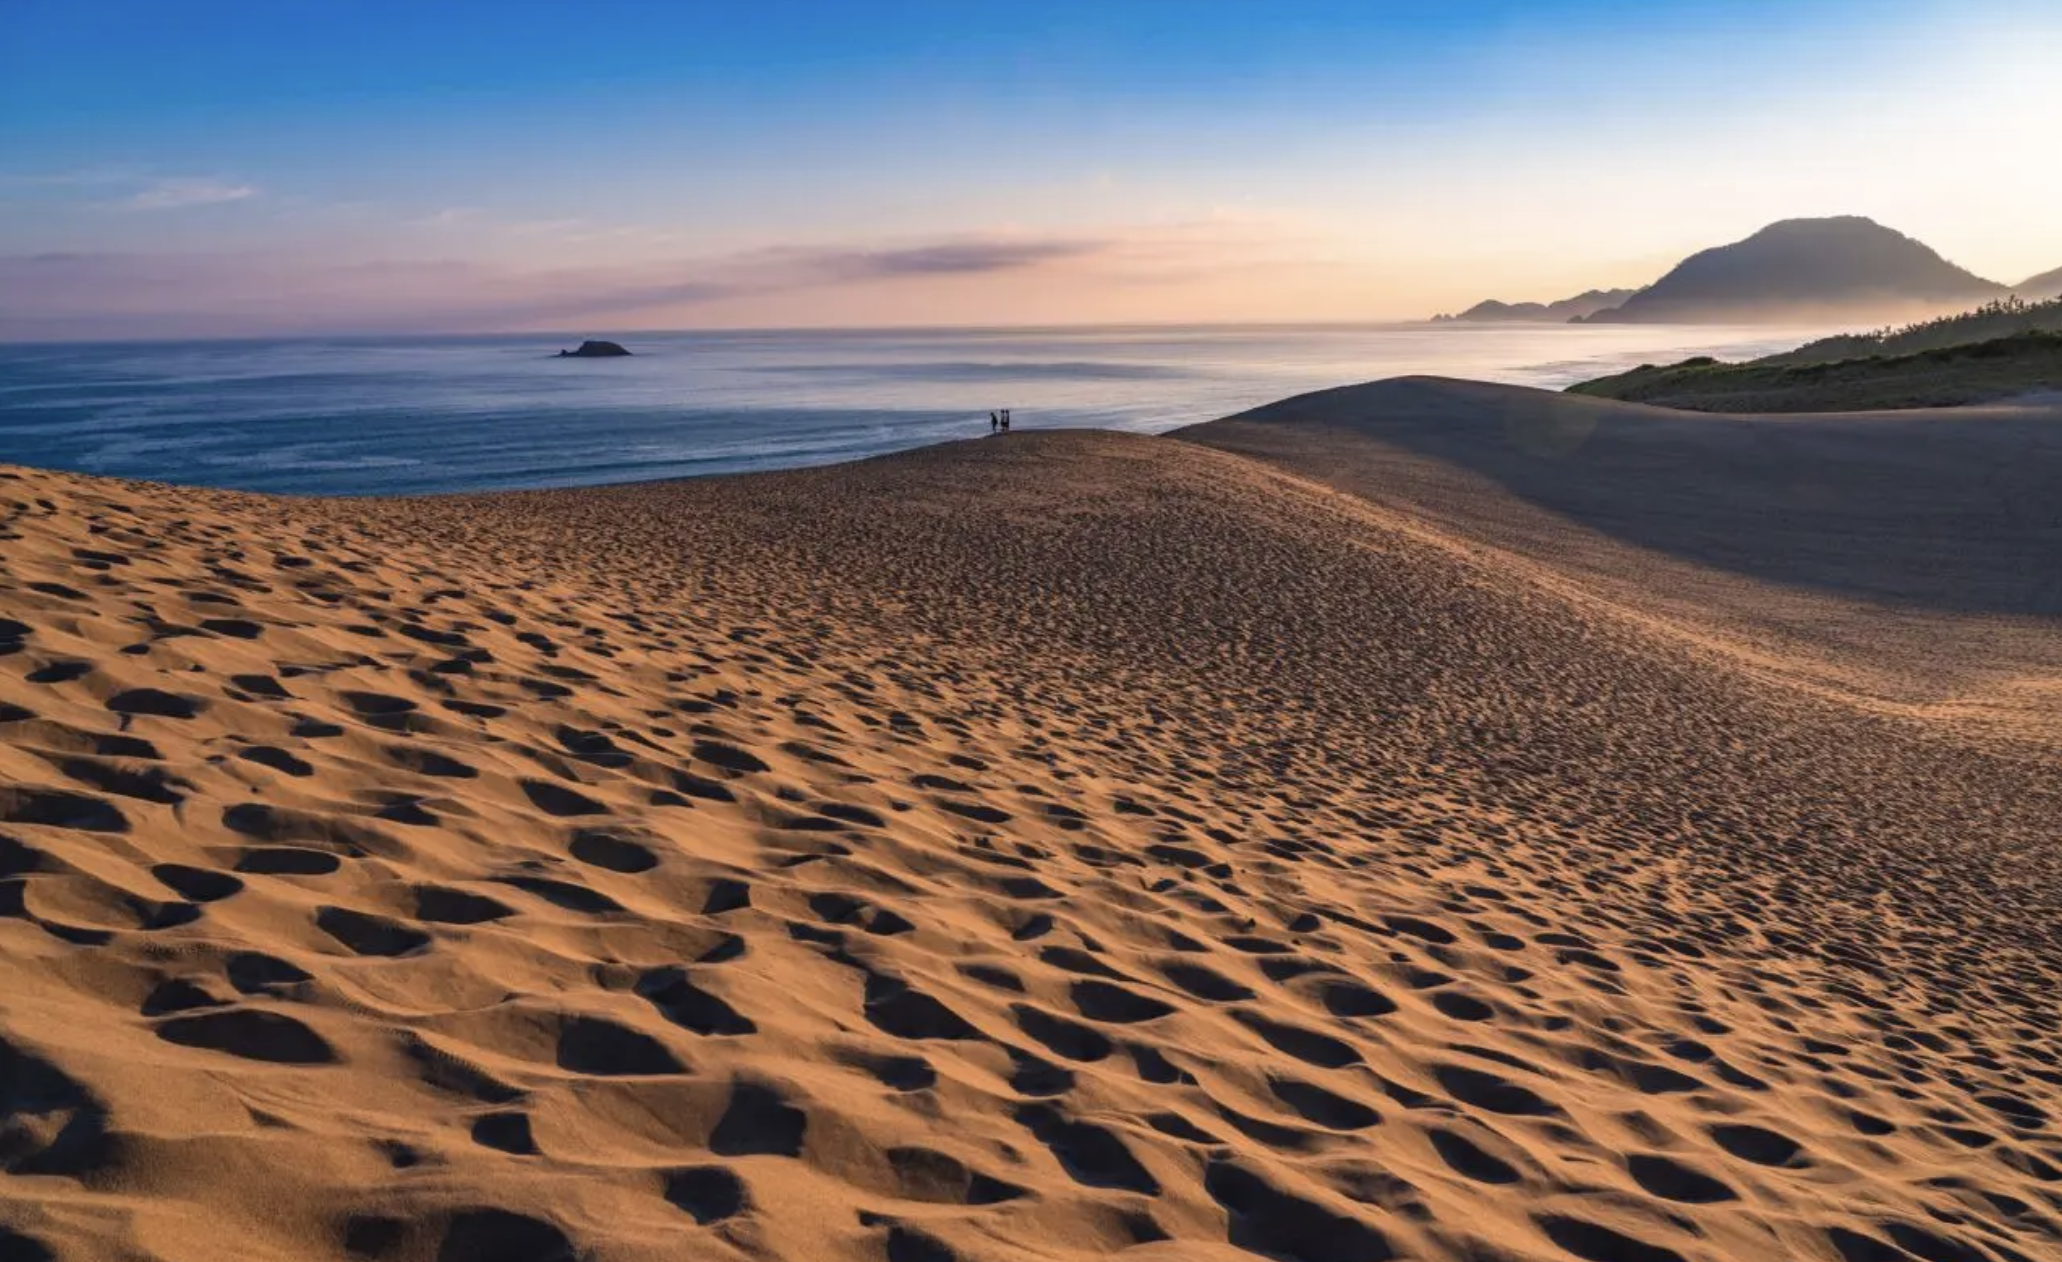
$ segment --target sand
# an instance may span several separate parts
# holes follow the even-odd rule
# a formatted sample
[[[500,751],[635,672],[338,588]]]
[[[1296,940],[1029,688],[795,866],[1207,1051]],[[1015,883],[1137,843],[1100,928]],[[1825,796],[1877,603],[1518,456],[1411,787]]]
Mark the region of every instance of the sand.
[[[1317,413],[1165,438],[1025,431],[830,469],[611,489],[397,501],[281,500],[7,468],[0,493],[0,1257],[126,1259],[689,1259],[1238,1262],[2043,1259],[2062,1250],[2062,947],[2053,611],[1913,593],[1834,591],[1638,537],[1665,506],[1618,494],[1619,525],[1371,430],[1398,407],[1358,396]],[[1945,513],[1924,525],[1967,571],[1947,588],[2005,592],[2018,545]],[[1737,545],[1750,554],[1848,515],[1853,573],[1897,574],[1855,496]],[[1558,444],[1548,485],[1593,485],[1580,445]],[[1416,382],[1434,410],[1475,411],[1464,387]],[[1770,467],[1742,457],[1710,466],[1744,491]]]
[[[1262,459],[1393,509],[1442,538],[1494,553],[1497,567],[1657,624],[1671,638],[1725,651],[1734,664],[1871,707],[1977,722],[2039,740],[2055,731],[2062,659],[2062,398],[2034,398],[1988,407],[1828,415],[1712,416],[1476,382],[1410,377],[1302,396],[1184,432],[1182,437]]]

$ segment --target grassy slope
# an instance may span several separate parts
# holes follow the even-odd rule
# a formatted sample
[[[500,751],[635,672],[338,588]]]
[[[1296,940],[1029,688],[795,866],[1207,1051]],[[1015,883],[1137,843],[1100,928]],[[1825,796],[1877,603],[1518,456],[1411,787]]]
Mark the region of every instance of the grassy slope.
[[[2010,296],[1966,312],[1894,328],[1828,337],[1807,344],[1793,351],[1768,357],[1764,362],[1815,363],[1879,356],[1899,356],[1929,350],[1987,341],[2027,332],[2062,332],[2062,297],[2043,302],[2029,302]]]
[[[1982,402],[2040,390],[2062,389],[2062,331],[2036,330],[1916,351],[1799,361],[1798,352],[1742,363],[1726,363],[1702,357],[1667,366],[1647,366],[1569,387],[1572,393],[1712,412],[1805,412],[1950,406]],[[1888,335],[1878,341],[1894,345],[1900,335]]]

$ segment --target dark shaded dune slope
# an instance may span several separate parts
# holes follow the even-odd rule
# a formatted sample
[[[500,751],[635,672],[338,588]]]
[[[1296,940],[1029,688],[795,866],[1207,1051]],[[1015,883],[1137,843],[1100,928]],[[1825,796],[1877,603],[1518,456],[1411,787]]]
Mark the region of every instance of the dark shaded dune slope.
[[[1314,393],[1178,432],[1181,438],[1315,468],[1326,457],[1321,444],[1344,434],[1441,461],[1490,479],[1512,494],[1629,543],[1748,576],[1904,604],[1966,612],[2062,614],[2062,406],[2031,405],[1907,412],[1714,416],[1486,383],[1408,377]],[[1423,470],[1398,470],[1392,488],[1400,499],[1437,488],[1410,480]]]
[[[390,501],[281,500],[0,470],[0,1074],[0,1248],[84,1258],[846,1259],[850,1262],[1572,1260],[1951,1257],[2024,1262],[2062,1246],[2060,786],[2047,753],[1789,688],[1454,527],[1196,443],[1090,433],[1017,434],[830,469],[582,491]]]
[[[1991,690],[1993,704],[2048,708],[2061,699],[2026,683],[2062,671],[2054,630],[2062,613],[2062,410],[2051,404],[1890,413],[1719,417],[1477,382],[1410,377],[1318,392],[1179,432],[1180,438],[1265,460],[1409,514],[1453,535],[1535,561],[1543,572],[1695,631],[1731,630],[1738,645],[1768,644],[1879,691],[1937,702]]]

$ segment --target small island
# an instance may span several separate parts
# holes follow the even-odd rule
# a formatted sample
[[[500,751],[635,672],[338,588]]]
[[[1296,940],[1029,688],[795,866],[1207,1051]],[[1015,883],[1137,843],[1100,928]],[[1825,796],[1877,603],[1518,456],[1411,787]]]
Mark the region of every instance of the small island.
[[[618,343],[610,341],[595,340],[585,340],[576,350],[560,350],[556,357],[563,358],[601,358],[630,356],[631,352]]]

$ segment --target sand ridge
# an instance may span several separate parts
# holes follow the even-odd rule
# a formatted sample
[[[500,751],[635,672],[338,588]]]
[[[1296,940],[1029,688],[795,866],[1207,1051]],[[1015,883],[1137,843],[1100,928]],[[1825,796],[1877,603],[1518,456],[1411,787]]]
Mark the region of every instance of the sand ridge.
[[[1424,524],[1238,455],[1125,435],[1024,433],[828,470],[590,491],[392,501],[290,501],[6,470],[0,649],[0,1243],[25,1257],[314,1258],[1242,1259],[2035,1259],[2062,1243],[2062,1040],[2055,1021],[2058,791],[2048,762],[1724,671],[1655,627],[1422,537]]]
[[[2052,560],[2062,548],[2062,412],[2038,399],[1987,407],[1868,413],[1715,416],[1496,384],[1427,377],[1389,380],[1317,392],[1177,432],[1177,437],[1260,459],[1382,505],[1426,536],[1493,552],[1497,568],[1655,623],[1678,641],[1696,641],[1772,678],[1882,710],[1963,723],[1965,737],[2027,738],[2052,747],[2062,722],[2049,682],[2062,674],[2062,587]]]

